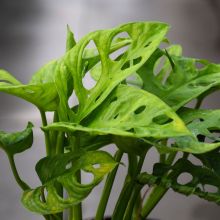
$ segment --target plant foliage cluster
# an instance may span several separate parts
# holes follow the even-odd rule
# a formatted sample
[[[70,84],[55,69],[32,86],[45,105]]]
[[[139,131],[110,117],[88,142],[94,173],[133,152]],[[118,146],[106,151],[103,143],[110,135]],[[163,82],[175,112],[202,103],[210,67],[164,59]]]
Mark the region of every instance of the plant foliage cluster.
[[[27,127],[23,131],[12,133],[0,132],[0,146],[7,154],[15,179],[23,191],[22,200],[23,205],[32,212],[38,213],[48,220],[63,219],[63,213],[65,209],[69,210],[68,215],[70,220],[82,220],[81,204],[95,186],[101,182],[106,175],[105,184],[95,216],[95,220],[102,220],[114,182],[118,167],[122,165],[121,161],[122,155],[127,155],[128,161],[128,168],[123,186],[112,214],[112,220],[130,220],[145,219],[163,196],[170,188],[179,193],[187,195],[195,195],[218,204],[220,203],[220,154],[219,150],[220,142],[220,110],[201,109],[201,104],[204,98],[220,88],[220,65],[212,63],[206,60],[184,57],[180,46],[170,44],[165,36],[169,28],[168,24],[157,22],[135,22],[122,25],[112,29],[100,30],[90,33],[77,42],[68,26],[67,34],[66,51],[64,56],[47,64],[34,74],[29,83],[24,85],[5,70],[0,70],[0,91],[19,97],[35,105],[39,110],[42,120],[42,129],[45,137],[46,157],[41,159],[36,165],[36,172],[42,184],[36,188],[31,188],[18,174],[14,159],[15,155],[29,149],[32,145],[33,140],[32,123],[28,123]],[[152,173],[146,172],[142,167],[147,154],[153,146],[157,150],[159,159],[153,166]],[[92,174],[93,178],[89,184],[83,184],[80,179],[82,170]],[[116,152],[114,157],[101,149],[108,144],[116,144]],[[182,184],[178,178],[185,173],[190,174],[192,178],[189,182]],[[94,85],[88,87],[84,80],[88,75],[94,79]],[[54,116],[51,124],[47,123],[46,112],[52,112]],[[190,109],[187,104],[194,100],[196,104]],[[148,185],[148,193],[142,194],[143,188]],[[195,164],[190,158],[198,159],[201,164]],[[76,94],[77,102],[73,103],[72,94]],[[166,44],[166,48],[161,48],[161,43]]]

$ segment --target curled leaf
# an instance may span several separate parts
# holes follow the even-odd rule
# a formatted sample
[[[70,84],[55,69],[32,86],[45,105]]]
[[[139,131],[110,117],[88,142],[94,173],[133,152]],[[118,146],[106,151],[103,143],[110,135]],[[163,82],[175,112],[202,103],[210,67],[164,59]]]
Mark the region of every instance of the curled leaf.
[[[59,155],[54,158],[46,158],[39,162],[37,166],[37,170],[40,175],[43,185],[34,189],[25,191],[22,198],[22,202],[25,207],[31,211],[39,213],[44,215],[62,212],[63,210],[79,203],[86,198],[93,188],[102,180],[104,176],[112,170],[117,164],[112,157],[112,156],[105,152],[99,151],[91,151],[85,153],[77,158],[71,154],[65,155]],[[79,170],[83,170],[86,172],[92,173],[94,177],[90,184],[82,184],[78,182],[75,175]],[[62,198],[58,193],[56,189],[56,185],[57,183],[61,184],[68,194],[66,198]],[[70,168],[67,167],[70,165]]]

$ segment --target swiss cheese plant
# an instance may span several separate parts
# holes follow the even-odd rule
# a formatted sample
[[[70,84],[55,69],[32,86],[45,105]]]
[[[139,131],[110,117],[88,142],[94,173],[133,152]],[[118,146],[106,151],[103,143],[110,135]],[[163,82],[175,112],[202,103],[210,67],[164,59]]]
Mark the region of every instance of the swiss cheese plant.
[[[7,155],[16,181],[23,191],[21,200],[24,206],[29,210],[43,216],[47,220],[64,219],[63,214],[67,208],[69,220],[82,220],[82,202],[101,181],[106,181],[94,214],[95,220],[103,220],[118,168],[123,165],[128,167],[123,187],[119,193],[111,218],[115,220],[132,220],[145,219],[169,188],[184,195],[195,195],[218,204],[220,203],[220,154],[219,150],[220,142],[220,109],[201,109],[202,100],[220,87],[220,66],[203,59],[188,58],[183,56],[181,46],[170,44],[166,37],[169,27],[166,23],[154,22],[135,22],[122,25],[112,29],[93,31],[77,42],[68,26],[67,31],[66,52],[61,58],[51,61],[34,74],[28,84],[23,84],[5,70],[0,70],[0,91],[19,97],[35,105],[39,110],[42,121],[42,132],[45,137],[45,143],[46,155],[36,165],[36,172],[42,184],[34,188],[20,178],[14,159],[15,155],[31,148],[33,140],[32,123],[29,122],[25,130],[12,133],[0,132],[0,146]],[[152,166],[152,172],[147,173],[143,166],[146,156],[151,148],[155,148],[158,153],[158,160]],[[81,171],[92,174],[93,178],[89,184],[81,183]],[[181,183],[178,179],[183,173],[187,173],[193,177],[188,183]],[[115,144],[115,155],[111,155],[102,148],[110,144]],[[46,112],[52,112],[54,121],[48,125]],[[88,87],[85,79],[89,78],[94,83]],[[127,164],[121,161],[123,155],[127,156]],[[147,184],[149,193],[142,193]],[[192,158],[200,161],[199,165],[194,163]],[[207,185],[212,187],[216,190],[208,190]],[[166,48],[160,47],[161,43],[166,44]],[[189,107],[191,100],[196,104]]]

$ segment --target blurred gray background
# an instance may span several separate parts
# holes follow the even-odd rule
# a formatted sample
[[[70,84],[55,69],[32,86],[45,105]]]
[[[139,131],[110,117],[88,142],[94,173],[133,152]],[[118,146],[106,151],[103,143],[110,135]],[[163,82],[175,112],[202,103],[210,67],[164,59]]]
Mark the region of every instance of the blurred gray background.
[[[109,28],[124,22],[142,20],[157,20],[168,22],[172,27],[169,34],[169,38],[172,43],[178,43],[182,45],[186,56],[205,58],[220,63],[220,0],[113,0],[109,1],[99,0],[64,0],[60,1],[50,0],[21,0],[17,1],[7,0],[0,0],[0,68],[6,69],[26,84],[31,76],[40,66],[49,61],[63,55],[65,48],[66,24],[70,25],[78,39],[88,32],[96,29]],[[36,138],[33,148],[22,155],[18,155],[16,159],[21,175],[31,186],[36,186],[40,183],[35,175],[33,178],[34,165],[44,154],[43,140],[39,126],[41,125],[38,111],[31,105],[19,99],[0,93],[0,130],[10,131],[23,129],[27,121],[31,121],[36,125],[34,131]],[[159,218],[163,220],[218,220],[220,213],[220,207],[212,203],[208,203],[193,196],[185,197],[169,191],[152,213],[152,217]],[[28,212],[19,203],[21,191],[15,183],[8,165],[7,159],[4,153],[0,150],[0,220],[22,220],[27,219],[38,220],[43,219],[39,216]],[[101,184],[86,201],[85,206],[84,216],[88,217],[93,215],[100,194]],[[121,168],[118,176],[121,181],[115,184],[114,192],[106,213],[110,214],[118,194],[117,190],[123,180],[123,174],[126,168]],[[219,93],[215,93],[205,102],[204,107],[216,108],[220,107],[218,100]],[[151,169],[151,163],[156,160],[154,149],[146,160],[145,169]]]

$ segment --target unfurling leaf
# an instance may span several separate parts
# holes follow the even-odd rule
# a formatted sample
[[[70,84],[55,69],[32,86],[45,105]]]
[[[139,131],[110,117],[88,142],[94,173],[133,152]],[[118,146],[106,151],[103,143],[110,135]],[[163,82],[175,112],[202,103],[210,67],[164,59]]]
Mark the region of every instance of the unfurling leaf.
[[[22,198],[22,202],[26,208],[27,208],[31,211],[46,215],[46,214],[59,213],[65,209],[77,204],[87,197],[93,188],[102,180],[104,176],[112,170],[117,164],[112,157],[112,156],[105,152],[99,151],[91,151],[85,153],[77,158],[77,157],[70,154],[59,155],[54,158],[46,158],[39,162],[37,166],[37,170],[40,175],[43,185],[35,189],[25,191]],[[86,172],[92,173],[94,177],[91,183],[87,184],[78,183],[75,173],[83,169]],[[62,198],[58,193],[56,189],[56,184],[59,183],[63,186],[67,193],[67,198]]]

